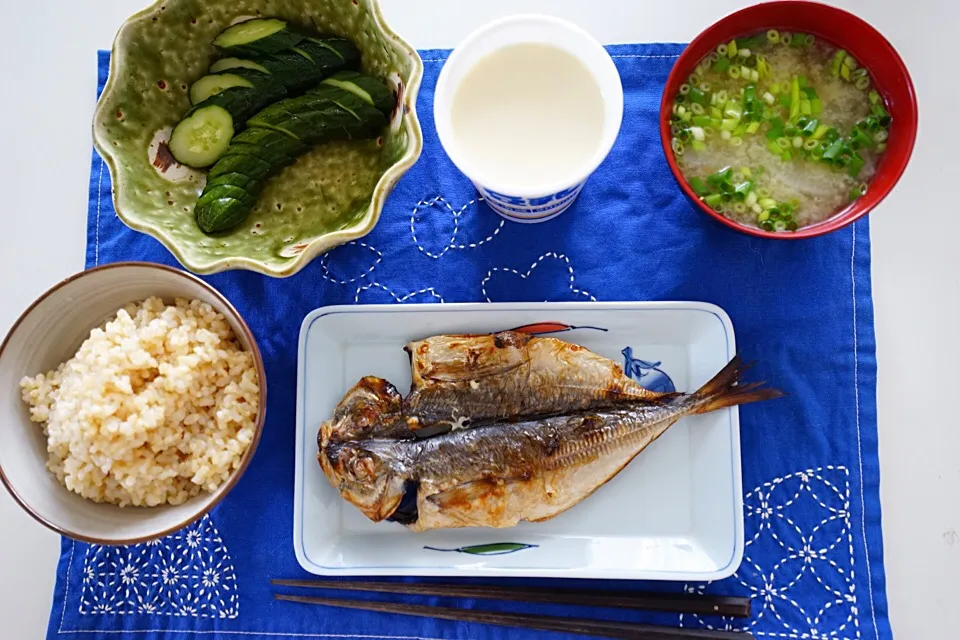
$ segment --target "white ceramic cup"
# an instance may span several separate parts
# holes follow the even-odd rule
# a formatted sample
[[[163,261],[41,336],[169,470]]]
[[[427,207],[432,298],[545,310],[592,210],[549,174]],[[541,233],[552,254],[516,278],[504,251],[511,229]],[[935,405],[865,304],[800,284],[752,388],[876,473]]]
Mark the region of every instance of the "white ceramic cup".
[[[623,111],[623,92],[620,77],[612,59],[600,43],[584,30],[569,22],[550,16],[526,14],[496,20],[472,33],[450,55],[439,75],[434,96],[434,120],[441,143],[452,162],[470,179],[490,207],[509,220],[527,223],[546,221],[560,214],[573,203],[588,178],[608,155],[619,133]],[[502,187],[484,175],[458,145],[451,124],[451,111],[454,95],[464,77],[480,59],[501,48],[522,43],[550,44],[563,50],[580,60],[595,79],[601,91],[604,108],[604,120],[601,137],[593,156],[571,175],[559,176],[549,182],[525,185],[523,189]]]

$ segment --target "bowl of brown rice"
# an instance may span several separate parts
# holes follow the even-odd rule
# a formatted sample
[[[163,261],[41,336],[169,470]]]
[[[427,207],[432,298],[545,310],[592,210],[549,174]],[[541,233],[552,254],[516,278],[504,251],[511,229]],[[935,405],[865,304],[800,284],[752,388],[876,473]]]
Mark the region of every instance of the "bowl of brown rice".
[[[70,538],[102,544],[130,544],[154,539],[184,527],[208,512],[236,485],[255,452],[265,418],[266,386],[263,362],[252,332],[234,306],[212,286],[188,273],[159,264],[130,262],[105,265],[73,275],[45,292],[17,320],[0,346],[0,479],[19,505],[42,524]]]

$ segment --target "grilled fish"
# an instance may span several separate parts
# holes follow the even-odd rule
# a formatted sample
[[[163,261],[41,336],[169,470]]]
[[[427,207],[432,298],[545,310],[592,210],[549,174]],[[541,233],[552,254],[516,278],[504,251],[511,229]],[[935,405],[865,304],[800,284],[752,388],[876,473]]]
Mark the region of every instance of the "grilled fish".
[[[596,491],[681,417],[781,396],[781,392],[757,384],[737,385],[743,367],[737,357],[696,393],[679,396],[662,403],[635,403],[601,411],[580,411],[512,423],[493,423],[419,440],[394,419],[357,428],[355,422],[334,419],[323,424],[318,435],[319,463],[332,486],[373,521],[395,520],[415,531],[462,527],[510,527],[522,521],[543,521],[566,511]]]
[[[580,346],[549,337],[536,337],[523,333],[506,331],[490,335],[442,335],[410,343],[405,347],[411,358],[412,389],[403,402],[406,415],[419,420],[412,427],[445,424],[455,427],[474,426],[492,421],[613,407],[623,403],[664,401],[676,395],[649,391],[627,376],[617,364]]]

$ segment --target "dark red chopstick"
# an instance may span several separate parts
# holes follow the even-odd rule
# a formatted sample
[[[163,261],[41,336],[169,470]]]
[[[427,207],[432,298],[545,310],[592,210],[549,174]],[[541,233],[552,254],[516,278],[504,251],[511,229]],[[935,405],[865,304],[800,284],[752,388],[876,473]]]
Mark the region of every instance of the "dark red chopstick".
[[[754,640],[750,633],[677,628],[611,621],[605,621],[526,614],[416,605],[388,602],[348,600],[279,594],[274,594],[275,599],[293,602],[450,620],[578,634],[599,637],[619,638],[623,640]]]
[[[591,589],[520,587],[492,585],[475,585],[358,581],[304,580],[287,580],[280,579],[271,581],[273,585],[304,588],[331,589],[411,595],[438,596],[603,607],[745,618],[750,616],[751,598],[727,596],[682,594],[670,594],[635,591],[610,591]]]

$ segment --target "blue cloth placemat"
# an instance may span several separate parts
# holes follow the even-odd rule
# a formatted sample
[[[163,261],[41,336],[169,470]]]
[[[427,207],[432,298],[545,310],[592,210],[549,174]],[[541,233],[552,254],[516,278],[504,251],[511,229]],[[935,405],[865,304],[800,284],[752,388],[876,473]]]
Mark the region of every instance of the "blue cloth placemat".
[[[48,637],[208,638],[481,639],[566,637],[544,633],[273,602],[268,579],[303,576],[292,548],[296,351],[300,319],[317,306],[347,303],[428,303],[462,301],[702,300],[721,305],[733,318],[740,352],[760,362],[756,376],[792,393],[785,399],[741,409],[747,549],[736,576],[715,584],[656,584],[653,588],[752,595],[755,613],[749,622],[567,608],[562,614],[660,622],[687,627],[747,627],[759,638],[889,639],[881,540],[875,396],[876,371],[868,220],[822,238],[798,242],[763,241],[734,232],[705,218],[682,197],[663,159],[655,121],[663,83],[683,45],[646,44],[610,47],[623,81],[626,100],[622,131],[615,148],[572,209],[552,222],[531,226],[505,223],[476,199],[475,191],[444,157],[432,124],[432,94],[446,51],[424,51],[425,76],[418,104],[426,142],[421,160],[397,186],[376,229],[368,237],[335,250],[290,279],[279,280],[241,271],[208,278],[242,311],[255,332],[266,362],[270,402],[264,436],[252,465],[231,495],[210,515],[177,534],[153,544],[113,548],[63,541]],[[159,243],[122,225],[111,206],[109,172],[94,153],[90,189],[86,266],[131,259],[177,264]],[[484,603],[483,608],[555,612],[550,607]],[[99,53],[100,88],[106,80],[109,53]]]

